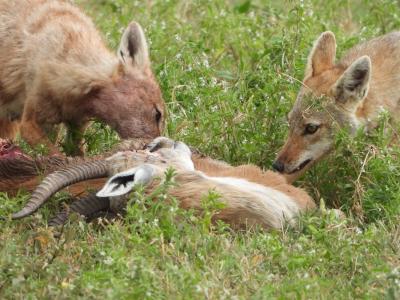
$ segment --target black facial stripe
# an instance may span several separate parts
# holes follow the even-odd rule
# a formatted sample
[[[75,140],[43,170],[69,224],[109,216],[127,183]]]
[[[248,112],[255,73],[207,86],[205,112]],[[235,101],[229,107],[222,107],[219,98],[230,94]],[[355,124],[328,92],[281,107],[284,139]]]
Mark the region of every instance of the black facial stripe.
[[[122,59],[124,63],[126,63],[125,60],[124,54],[122,50],[121,49],[120,54]]]
[[[298,166],[300,167],[298,167],[288,174],[292,174],[297,172],[301,170],[313,160],[310,159],[305,160],[303,163],[302,163]]]

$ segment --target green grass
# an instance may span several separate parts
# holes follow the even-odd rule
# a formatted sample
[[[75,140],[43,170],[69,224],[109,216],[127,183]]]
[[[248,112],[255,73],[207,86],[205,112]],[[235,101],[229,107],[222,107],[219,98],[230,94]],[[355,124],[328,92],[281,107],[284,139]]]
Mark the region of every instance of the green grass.
[[[378,298],[395,299],[400,297],[400,174],[399,147],[391,144],[391,138],[396,132],[383,116],[380,128],[370,136],[351,139],[343,133],[338,136],[336,152],[296,183],[308,190],[318,203],[322,198],[328,207],[342,208],[347,216],[347,220],[337,220],[327,212],[310,214],[301,218],[298,228],[268,233],[257,230],[249,232],[233,232],[223,224],[210,226],[210,215],[217,207],[206,204],[206,212],[200,216],[180,210],[173,198],[167,203],[162,194],[155,203],[139,191],[129,207],[125,220],[109,225],[86,224],[77,217],[66,225],[60,238],[54,238],[45,222],[68,197],[62,192],[35,216],[17,222],[3,221],[0,226],[0,297],[11,299],[59,298],[218,299],[314,298],[319,299]],[[308,52],[313,42],[323,30],[330,30],[336,33],[339,56],[347,49],[365,39],[398,29],[400,24],[400,4],[396,1],[215,1],[184,1],[76,0],[95,21],[110,46],[115,49],[118,45],[121,31],[132,18],[142,24],[149,40],[154,70],[162,88],[169,112],[167,135],[186,142],[213,157],[235,164],[251,162],[268,169],[287,134],[286,116],[300,87],[294,78],[301,80]],[[103,126],[97,125],[88,132],[89,149],[92,154],[106,150],[116,141],[115,134]],[[12,199],[0,193],[0,215],[7,215],[21,207],[27,198],[26,193]]]

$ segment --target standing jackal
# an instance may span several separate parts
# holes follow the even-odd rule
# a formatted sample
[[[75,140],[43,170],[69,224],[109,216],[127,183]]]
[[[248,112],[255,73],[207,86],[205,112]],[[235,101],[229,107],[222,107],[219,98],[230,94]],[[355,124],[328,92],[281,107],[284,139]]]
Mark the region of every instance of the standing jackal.
[[[314,163],[318,161],[332,149],[334,143],[335,129],[339,127],[349,128],[351,134],[355,134],[357,129],[364,126],[367,131],[377,126],[377,118],[382,109],[387,110],[396,119],[400,109],[400,32],[394,32],[358,45],[349,50],[339,62],[335,63],[336,46],[335,35],[331,32],[325,32],[317,39],[309,56],[302,86],[292,109],[288,116],[289,126],[289,135],[286,142],[273,165],[274,169],[286,175],[289,180],[293,181],[297,178]]]
[[[122,36],[117,56],[108,50],[91,20],[76,7],[64,1],[40,0],[0,0],[0,138],[13,138],[19,124],[21,136],[32,145],[46,143],[54,153],[58,151],[48,142],[46,131],[59,123],[65,123],[69,130],[69,137],[74,145],[79,145],[81,134],[90,119],[100,120],[115,129],[122,138],[154,138],[161,134],[164,122],[164,104],[159,87],[151,70],[147,44],[142,28],[135,21],[129,24]]]

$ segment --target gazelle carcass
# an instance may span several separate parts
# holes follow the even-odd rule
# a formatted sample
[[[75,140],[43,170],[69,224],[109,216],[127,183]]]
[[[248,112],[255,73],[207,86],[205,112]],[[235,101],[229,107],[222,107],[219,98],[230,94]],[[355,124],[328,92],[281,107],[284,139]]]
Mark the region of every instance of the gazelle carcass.
[[[158,180],[163,178],[167,168],[172,167],[176,170],[175,180],[177,184],[169,190],[169,194],[179,200],[181,208],[201,210],[201,200],[211,189],[220,195],[220,201],[225,204],[224,208],[218,213],[213,216],[214,220],[222,220],[237,228],[252,226],[257,224],[266,229],[273,228],[280,229],[286,223],[293,224],[298,214],[315,207],[313,200],[306,192],[287,183],[283,176],[269,171],[263,171],[254,165],[246,165],[234,167],[219,161],[208,158],[193,156],[189,147],[183,143],[160,137],[148,145],[146,150],[118,152],[104,159],[95,160],[73,165],[64,169],[56,171],[46,177],[33,193],[30,199],[23,209],[12,216],[13,220],[22,218],[33,213],[56,192],[70,185],[92,179],[109,178],[106,182],[98,183],[96,187],[101,186],[101,190],[97,192],[97,201],[103,198],[110,201],[111,208],[120,208],[125,202],[129,193],[139,185],[145,185],[147,191],[151,191],[157,186]]]

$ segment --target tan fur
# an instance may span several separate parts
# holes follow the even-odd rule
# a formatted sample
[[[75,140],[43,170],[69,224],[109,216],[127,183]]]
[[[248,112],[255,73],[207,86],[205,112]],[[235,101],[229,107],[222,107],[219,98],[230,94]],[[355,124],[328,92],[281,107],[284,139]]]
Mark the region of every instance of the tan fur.
[[[217,161],[206,157],[206,158],[197,157],[193,154],[192,159],[196,170],[201,171],[210,176],[244,178],[248,181],[271,187],[282,192],[290,197],[296,198],[300,206],[305,209],[314,207],[314,203],[306,192],[287,183],[287,181],[285,177],[277,173],[270,171],[265,171],[254,165],[242,165],[235,167],[229,165],[223,162]]]
[[[220,163],[209,159],[201,159],[197,161],[194,160],[197,171],[191,172],[178,172],[176,179],[178,186],[170,191],[171,195],[179,199],[181,207],[185,209],[192,209],[201,210],[201,199],[207,195],[209,191],[213,190],[221,196],[220,200],[227,206],[214,216],[214,220],[222,220],[237,228],[244,228],[258,224],[265,228],[283,228],[282,216],[276,215],[264,206],[262,198],[258,195],[240,186],[225,185],[218,182],[213,181],[212,177],[228,178],[232,177],[247,180],[286,194],[291,199],[296,203],[300,211],[305,211],[315,208],[314,202],[306,192],[287,183],[284,177],[270,171],[263,171],[255,166],[247,165],[235,167],[227,166],[222,169]],[[292,222],[289,217],[286,221]],[[202,173],[207,175],[205,178]]]
[[[163,129],[164,119],[164,104],[159,87],[151,71],[146,42],[142,30],[138,24],[132,23],[128,26],[122,38],[118,56],[108,50],[91,20],[78,9],[65,1],[39,0],[0,0],[0,120],[2,124],[11,120],[21,122],[20,133],[30,144],[45,143],[54,153],[59,151],[47,140],[47,131],[56,124],[64,123],[69,127],[83,131],[90,119],[98,119],[114,128],[124,138],[141,137],[150,139],[160,135]],[[0,130],[0,137],[13,137],[16,131],[3,126]],[[80,134],[75,142],[80,144]]]
[[[283,176],[269,171],[265,172],[254,166],[248,165],[233,167],[222,162],[191,155],[188,147],[181,143],[164,143],[164,147],[155,152],[119,152],[107,159],[113,169],[112,176],[97,196],[104,197],[111,197],[111,208],[119,208],[124,204],[124,198],[119,194],[112,194],[117,191],[129,194],[130,184],[117,183],[131,176],[132,180],[139,181],[145,178],[163,178],[167,168],[172,167],[177,171],[175,179],[177,185],[170,190],[170,194],[178,199],[182,208],[200,210],[202,209],[202,201],[211,190],[220,195],[220,201],[226,205],[218,214],[214,215],[214,220],[223,220],[231,224],[235,227],[242,228],[257,224],[265,228],[272,228],[281,229],[286,222],[294,225],[294,220],[300,213],[315,207],[314,202],[306,192],[288,184]],[[153,181],[147,188],[151,191],[155,186]]]
[[[4,138],[5,139],[10,139],[14,138],[17,132],[18,132],[19,126],[18,122],[6,120],[1,120],[0,118],[0,137]]]
[[[339,62],[335,63],[336,44],[334,35],[330,32],[324,32],[317,40],[310,54],[305,72],[304,85],[300,90],[298,97],[289,115],[289,123],[290,127],[288,139],[279,153],[274,166],[292,181],[296,179],[302,174],[314,163],[321,160],[332,148],[337,127],[347,127],[352,134],[361,126],[365,126],[367,132],[377,126],[377,118],[382,109],[386,109],[397,122],[400,111],[400,75],[398,71],[400,66],[400,32],[394,32],[358,45],[348,51]],[[318,125],[318,130],[312,134],[308,134],[306,129],[308,124]],[[306,166],[302,167],[306,160],[311,160]]]

